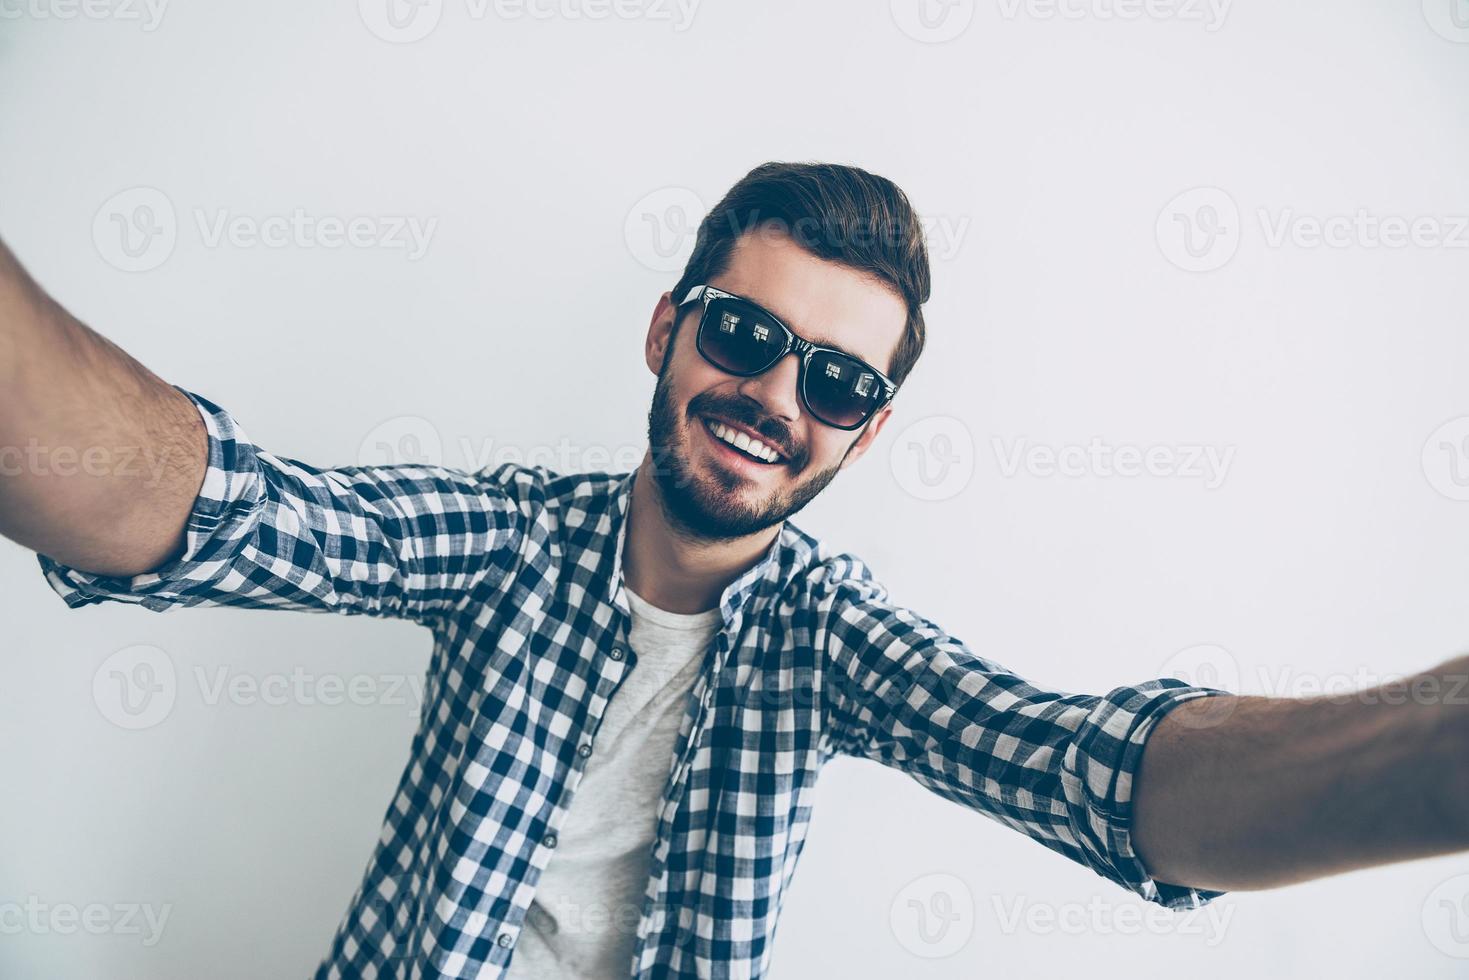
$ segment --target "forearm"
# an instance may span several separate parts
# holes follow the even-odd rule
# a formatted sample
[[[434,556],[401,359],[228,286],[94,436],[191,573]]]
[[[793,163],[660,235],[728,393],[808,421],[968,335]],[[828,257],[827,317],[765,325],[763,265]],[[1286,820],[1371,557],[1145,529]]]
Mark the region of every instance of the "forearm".
[[[1181,704],[1160,723],[1147,744],[1134,791],[1134,845],[1154,878],[1176,884],[1215,889],[1269,888],[1368,866],[1445,853],[1469,847],[1469,688],[1463,684],[1469,657],[1407,680],[1348,695],[1306,699],[1209,697]]]
[[[0,534],[80,569],[111,574],[133,574],[155,568],[179,549],[186,519],[204,474],[206,443],[202,425],[190,400],[77,320],[47,296],[0,242]]]

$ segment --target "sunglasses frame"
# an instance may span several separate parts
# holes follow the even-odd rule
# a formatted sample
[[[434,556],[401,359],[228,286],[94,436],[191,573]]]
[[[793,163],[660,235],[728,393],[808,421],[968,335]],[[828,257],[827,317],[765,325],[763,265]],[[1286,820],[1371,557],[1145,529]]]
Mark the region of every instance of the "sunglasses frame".
[[[696,349],[706,362],[726,373],[739,377],[754,377],[772,369],[786,356],[794,352],[802,356],[796,387],[802,403],[814,419],[829,427],[844,431],[854,431],[863,427],[884,407],[892,401],[898,386],[882,372],[861,359],[840,349],[818,345],[799,336],[778,317],[750,299],[705,284],[692,287],[677,305],[679,312],[692,302],[701,301],[703,306],[696,334]],[[717,362],[705,352],[703,342],[705,328],[711,321],[709,314],[711,300],[727,299],[748,305],[784,332],[785,340],[780,352],[763,369],[747,372],[732,371]],[[817,353],[830,353],[855,362],[875,376],[882,388],[882,398],[863,420],[853,425],[838,425],[823,418],[811,407],[805,391],[810,359]]]

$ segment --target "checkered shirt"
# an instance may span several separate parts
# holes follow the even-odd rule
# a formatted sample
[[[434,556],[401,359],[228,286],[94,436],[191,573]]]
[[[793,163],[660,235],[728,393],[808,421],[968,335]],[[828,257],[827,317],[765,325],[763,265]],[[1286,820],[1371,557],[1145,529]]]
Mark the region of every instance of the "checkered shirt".
[[[187,525],[183,554],[152,573],[120,578],[86,573],[39,556],[48,583],[73,607],[114,599],[155,610],[217,604],[402,617],[429,627],[434,637],[417,734],[367,869],[316,975],[320,978],[493,978],[503,976],[587,764],[609,702],[638,659],[627,643],[630,620],[621,562],[632,473],[563,473],[512,464],[473,473],[419,464],[320,469],[256,448],[228,412],[189,391],[208,432],[208,469]],[[777,916],[807,835],[817,773],[837,753],[874,759],[1028,836],[1150,901],[1176,908],[1194,908],[1221,894],[1153,881],[1131,845],[1131,789],[1147,736],[1167,711],[1186,700],[1220,692],[1164,678],[1087,697],[1043,690],[969,649],[929,620],[894,603],[860,558],[831,550],[786,520],[768,551],[722,592],[721,625],[690,696],[659,810],[631,977],[761,977],[768,970]]]

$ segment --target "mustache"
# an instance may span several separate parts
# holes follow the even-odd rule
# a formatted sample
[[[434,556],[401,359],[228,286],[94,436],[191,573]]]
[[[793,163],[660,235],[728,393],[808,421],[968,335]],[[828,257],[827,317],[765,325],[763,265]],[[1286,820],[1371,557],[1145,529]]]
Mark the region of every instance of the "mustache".
[[[805,463],[805,450],[797,445],[790,427],[780,420],[761,414],[756,406],[749,399],[736,396],[727,396],[705,391],[691,398],[687,410],[690,415],[710,415],[742,425],[758,433],[764,442],[787,460],[789,464],[798,469]]]

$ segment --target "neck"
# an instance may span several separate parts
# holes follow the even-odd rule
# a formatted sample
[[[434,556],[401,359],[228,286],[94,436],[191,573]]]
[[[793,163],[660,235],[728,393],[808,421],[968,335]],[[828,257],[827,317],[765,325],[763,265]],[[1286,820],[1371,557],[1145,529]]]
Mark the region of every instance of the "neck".
[[[653,473],[651,456],[646,454],[633,479],[622,562],[625,585],[652,605],[675,613],[696,613],[716,607],[726,587],[762,558],[780,531],[780,523],[748,536],[725,540],[710,540],[690,536],[670,524],[658,496],[660,491]]]

